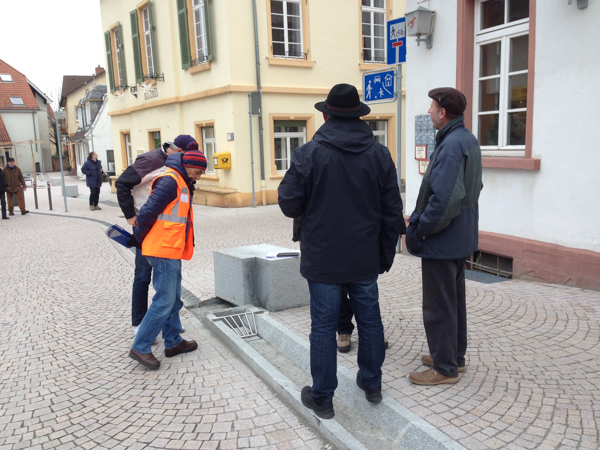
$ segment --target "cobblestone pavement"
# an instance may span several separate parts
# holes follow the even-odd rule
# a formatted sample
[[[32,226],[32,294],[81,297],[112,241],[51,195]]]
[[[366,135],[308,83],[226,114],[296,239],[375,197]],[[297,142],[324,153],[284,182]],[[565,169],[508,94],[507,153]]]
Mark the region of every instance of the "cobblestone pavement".
[[[200,352],[165,361],[161,343],[155,352],[164,362],[159,372],[146,372],[125,356],[131,342],[128,298],[131,280],[132,257],[102,236],[105,226],[93,222],[36,215],[22,217],[18,215],[0,224],[0,234],[5,250],[0,261],[0,273],[7,274],[0,299],[2,332],[7,338],[0,343],[0,449],[30,447],[43,442],[46,447],[92,447],[221,448],[319,448],[324,445],[285,405],[197,322],[183,312],[188,335],[200,341]],[[390,273],[380,276],[381,310],[390,347],[383,366],[385,393],[469,449],[599,449],[600,405],[600,293],[569,287],[513,280],[492,284],[467,281],[469,328],[468,368],[457,385],[427,387],[411,385],[406,374],[424,368],[419,361],[427,347],[422,323],[420,259],[399,255]],[[184,264],[183,285],[201,299],[215,295],[211,255],[214,249],[266,243],[297,249],[291,241],[291,220],[282,216],[277,206],[237,209],[224,209],[195,206],[197,247],[194,258]],[[89,211],[84,197],[68,200],[70,212],[65,214],[60,191],[53,188],[54,215],[90,218],[125,225],[114,195],[105,186],[101,193],[102,211]],[[271,315],[307,341],[310,323],[307,306]],[[352,350],[337,360],[347,368],[356,370],[356,332]],[[31,188],[26,194],[29,209],[34,213]],[[40,202],[40,212],[48,213],[47,203]],[[88,190],[81,184],[79,192],[87,196]]]
[[[133,273],[133,253],[105,238],[106,225],[85,218],[125,225],[115,197],[105,185],[101,192],[100,211],[89,211],[85,185],[70,179],[68,184],[78,184],[81,198],[67,200],[69,213],[65,213],[60,188],[53,188],[53,215],[49,215],[47,189],[37,189],[40,210],[35,210],[32,188],[26,190],[26,202],[31,214],[23,216],[19,213],[0,223],[2,289],[0,293],[0,328],[3,338],[0,342],[0,449],[139,448],[174,449],[323,449],[326,444],[249,369],[218,340],[190,312],[182,311],[185,337],[199,341],[199,351],[166,359],[162,342],[152,349],[163,365],[158,371],[149,371],[126,356],[133,340],[130,322],[130,296]],[[218,236],[222,225],[230,246],[254,242],[258,237],[243,241],[249,233],[207,215],[206,220],[213,228],[210,236]],[[212,280],[208,277],[187,275],[184,285],[198,296],[210,293]],[[209,270],[210,266],[201,255],[185,270]],[[199,247],[212,242],[202,240],[202,225],[196,234]],[[198,224],[202,224],[204,215],[200,206]]]

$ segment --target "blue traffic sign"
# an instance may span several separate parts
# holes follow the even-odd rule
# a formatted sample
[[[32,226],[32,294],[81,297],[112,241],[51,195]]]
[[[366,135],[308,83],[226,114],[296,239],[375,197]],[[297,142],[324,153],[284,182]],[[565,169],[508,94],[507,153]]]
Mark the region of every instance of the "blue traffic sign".
[[[393,102],[396,98],[396,69],[394,68],[365,72],[363,75],[363,95],[365,103],[374,103]]]
[[[396,19],[387,22],[387,65],[406,63],[406,28],[405,17]]]

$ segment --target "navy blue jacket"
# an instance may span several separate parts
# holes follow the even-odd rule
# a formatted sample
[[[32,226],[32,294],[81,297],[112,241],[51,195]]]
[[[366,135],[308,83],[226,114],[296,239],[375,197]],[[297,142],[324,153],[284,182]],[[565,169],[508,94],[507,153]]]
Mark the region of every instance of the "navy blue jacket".
[[[316,133],[313,140],[297,149],[292,156],[291,165],[278,188],[280,208],[287,217],[297,218],[302,216],[301,257],[301,274],[310,281],[334,284],[363,281],[378,276],[381,266],[389,268],[392,264],[399,235],[404,232],[402,205],[395,166],[388,149],[375,141],[370,127],[360,119],[344,119],[335,117],[328,120]]]
[[[94,161],[89,155],[87,161],[83,165],[81,169],[82,173],[86,175],[86,185],[89,187],[102,187],[102,173],[103,173],[100,161]]]
[[[447,123],[436,135],[436,147],[422,181],[415,210],[409,219],[409,225],[406,238],[407,246],[410,253],[421,258],[448,260],[468,257],[478,249],[478,200],[482,187],[482,164],[480,147],[476,138],[464,125],[463,116]]]
[[[140,210],[138,217],[138,226],[134,230],[137,241],[141,243],[152,228],[158,217],[172,201],[177,198],[177,184],[175,180],[168,176],[156,178],[153,183],[152,192],[147,201]],[[186,171],[182,164],[183,153],[176,153],[171,155],[166,159],[165,166],[172,168],[179,173],[190,188],[190,196],[193,192],[192,182],[188,176]]]

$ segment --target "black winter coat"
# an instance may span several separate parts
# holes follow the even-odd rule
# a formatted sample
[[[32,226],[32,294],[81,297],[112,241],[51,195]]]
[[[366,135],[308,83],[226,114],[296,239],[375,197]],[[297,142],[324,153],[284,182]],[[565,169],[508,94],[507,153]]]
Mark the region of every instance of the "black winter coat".
[[[381,267],[392,266],[399,234],[405,232],[401,201],[395,166],[388,149],[375,141],[370,127],[361,119],[343,119],[335,117],[328,120],[316,133],[312,141],[300,147],[293,153],[291,165],[278,188],[280,208],[287,217],[297,218],[303,215],[301,227],[301,274],[310,281],[335,284],[364,281],[379,275]]]
[[[4,174],[2,168],[0,168],[0,194],[4,194],[6,191],[7,184],[4,178]]]
[[[89,187],[102,187],[102,176],[103,172],[100,161],[94,161],[89,155],[87,161],[83,165],[81,169],[82,173],[86,174],[86,185]]]

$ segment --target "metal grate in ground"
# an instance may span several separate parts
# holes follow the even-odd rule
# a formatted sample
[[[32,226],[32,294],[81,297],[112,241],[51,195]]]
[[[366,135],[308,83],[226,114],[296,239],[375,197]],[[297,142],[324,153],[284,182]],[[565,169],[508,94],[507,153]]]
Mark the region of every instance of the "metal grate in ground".
[[[465,270],[465,278],[469,280],[474,281],[485,284],[490,284],[510,280],[510,278],[501,277],[496,275],[491,274],[472,270]]]

